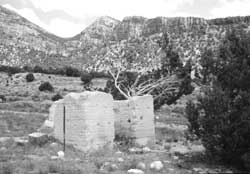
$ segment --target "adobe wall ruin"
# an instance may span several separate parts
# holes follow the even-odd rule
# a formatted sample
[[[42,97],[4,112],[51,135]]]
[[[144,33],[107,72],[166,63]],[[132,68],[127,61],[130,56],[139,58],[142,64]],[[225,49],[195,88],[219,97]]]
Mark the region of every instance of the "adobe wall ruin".
[[[115,134],[119,136],[123,136],[133,138],[138,145],[147,145],[154,144],[155,140],[155,127],[154,123],[153,100],[151,95],[133,97],[128,100],[118,101],[114,101],[112,96],[109,94],[95,91],[95,92],[86,91],[82,93],[71,93],[67,95],[62,99],[53,103],[50,109],[49,119],[45,123],[53,129],[53,136],[63,142],[63,107],[65,106],[66,123],[65,127],[66,133],[66,144],[71,144],[75,147],[83,151],[95,150],[108,144],[112,144],[114,139]]]
[[[108,144],[112,145],[114,137],[114,122],[113,101],[113,97],[109,94],[97,91],[93,92],[86,91],[82,93],[71,93],[65,96],[64,99],[58,101],[53,104],[50,110],[50,115],[48,119],[54,122],[54,136],[61,141],[63,141],[63,108],[65,105],[66,125],[65,123],[66,131],[66,144],[71,144],[75,147],[83,151],[95,150]]]
[[[153,101],[153,97],[150,95],[146,95],[144,96],[140,96],[132,97],[132,98],[128,100],[116,101],[114,102],[115,120],[115,133],[116,135],[134,138],[136,143],[140,145],[143,145],[154,144],[155,140],[155,129],[154,118]]]

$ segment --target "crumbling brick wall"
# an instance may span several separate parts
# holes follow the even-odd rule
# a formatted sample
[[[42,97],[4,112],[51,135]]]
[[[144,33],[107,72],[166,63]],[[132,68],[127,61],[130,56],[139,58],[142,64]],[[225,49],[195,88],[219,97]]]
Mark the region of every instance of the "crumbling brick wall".
[[[132,97],[132,98],[128,100],[116,101],[114,102],[115,120],[115,134],[119,136],[123,136],[127,137],[134,138],[136,142],[140,145],[146,145],[150,143],[154,143],[155,139],[155,131],[153,103],[153,99],[151,95],[146,95],[144,96],[140,96]]]
[[[66,125],[66,144],[71,144],[80,150],[85,151],[94,150],[109,144],[113,144],[114,134],[114,122],[113,101],[113,97],[109,94],[101,92],[91,92],[87,91],[82,93],[71,93],[67,95],[63,99],[56,102],[52,109],[54,116],[50,115],[50,119],[54,119],[54,137],[62,141],[63,141],[63,108],[65,105]]]

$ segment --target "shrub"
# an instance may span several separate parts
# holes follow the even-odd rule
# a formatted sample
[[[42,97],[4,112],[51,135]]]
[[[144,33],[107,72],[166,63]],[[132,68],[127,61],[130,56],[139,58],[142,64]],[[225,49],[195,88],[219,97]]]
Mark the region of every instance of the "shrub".
[[[112,77],[108,74],[104,72],[99,72],[93,71],[89,73],[91,74],[90,75],[94,78],[110,78]]]
[[[82,84],[86,84],[90,83],[93,77],[87,72],[83,72],[82,74],[81,72],[81,77],[80,77],[82,82],[84,83]]]
[[[23,72],[22,68],[16,67],[14,67],[2,65],[0,67],[0,71],[3,72],[5,72],[9,74],[10,77],[12,74],[14,74],[18,73]]]
[[[30,72],[34,69],[33,68],[27,65],[25,65],[24,67],[23,65],[23,70],[26,72]]]
[[[6,97],[4,95],[0,95],[0,100],[1,98],[2,102],[6,102]]]
[[[48,82],[46,82],[42,83],[39,87],[39,90],[42,91],[50,91],[50,92],[54,91],[54,89],[52,85]]]
[[[37,65],[33,68],[33,72],[38,73],[42,73],[43,72],[43,68]]]
[[[186,114],[190,124],[190,131],[197,135],[202,141],[208,155],[219,160],[238,167],[245,167],[246,169],[250,169],[249,163],[250,135],[250,70],[250,36],[242,31],[236,32],[234,31],[227,34],[225,40],[219,49],[219,54],[216,59],[216,71],[211,71],[213,77],[214,75],[212,86],[205,90],[203,95],[198,100],[197,105],[193,104],[188,104],[186,110]]]
[[[81,74],[79,70],[75,68],[68,66],[69,67],[65,67],[66,71],[65,70],[66,76],[73,77],[79,77]]]
[[[54,95],[51,99],[52,101],[56,101],[62,99],[63,97],[59,94]]]
[[[33,79],[35,79],[33,74],[31,73],[30,73],[26,75],[26,80],[27,82],[31,82],[35,80]]]

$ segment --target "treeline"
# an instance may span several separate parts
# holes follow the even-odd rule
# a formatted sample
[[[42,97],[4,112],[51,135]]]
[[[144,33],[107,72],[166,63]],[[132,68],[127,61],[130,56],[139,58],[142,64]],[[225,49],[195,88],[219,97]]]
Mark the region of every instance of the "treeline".
[[[18,73],[28,72],[31,73],[37,73],[50,74],[66,76],[71,77],[77,77],[88,76],[88,78],[98,78],[111,77],[105,72],[99,72],[93,71],[89,72],[82,70],[80,70],[71,66],[67,66],[59,68],[52,68],[54,67],[44,68],[42,67],[37,65],[33,67],[29,66],[17,67],[2,65],[0,65],[0,72],[4,72],[9,74],[10,75]]]

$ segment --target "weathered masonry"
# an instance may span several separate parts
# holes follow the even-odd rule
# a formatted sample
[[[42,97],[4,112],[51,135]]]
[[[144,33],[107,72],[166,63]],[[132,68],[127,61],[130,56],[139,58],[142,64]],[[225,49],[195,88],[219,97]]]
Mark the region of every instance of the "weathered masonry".
[[[153,99],[151,95],[146,95],[144,96],[139,96],[133,97],[128,100],[116,101],[114,102],[115,120],[115,134],[119,136],[123,136],[131,138],[134,138],[136,143],[140,145],[154,144],[155,140],[155,127],[154,120],[153,103]]]
[[[54,124],[54,136],[61,141],[63,141],[63,120],[64,106],[65,108],[65,134],[66,144],[71,144],[75,147],[83,151],[95,150],[106,145],[112,145],[114,138],[114,122],[113,101],[113,97],[109,94],[101,92],[92,92],[86,91],[82,93],[71,93],[67,95],[61,100],[54,103],[50,111],[50,120],[53,120]]]

